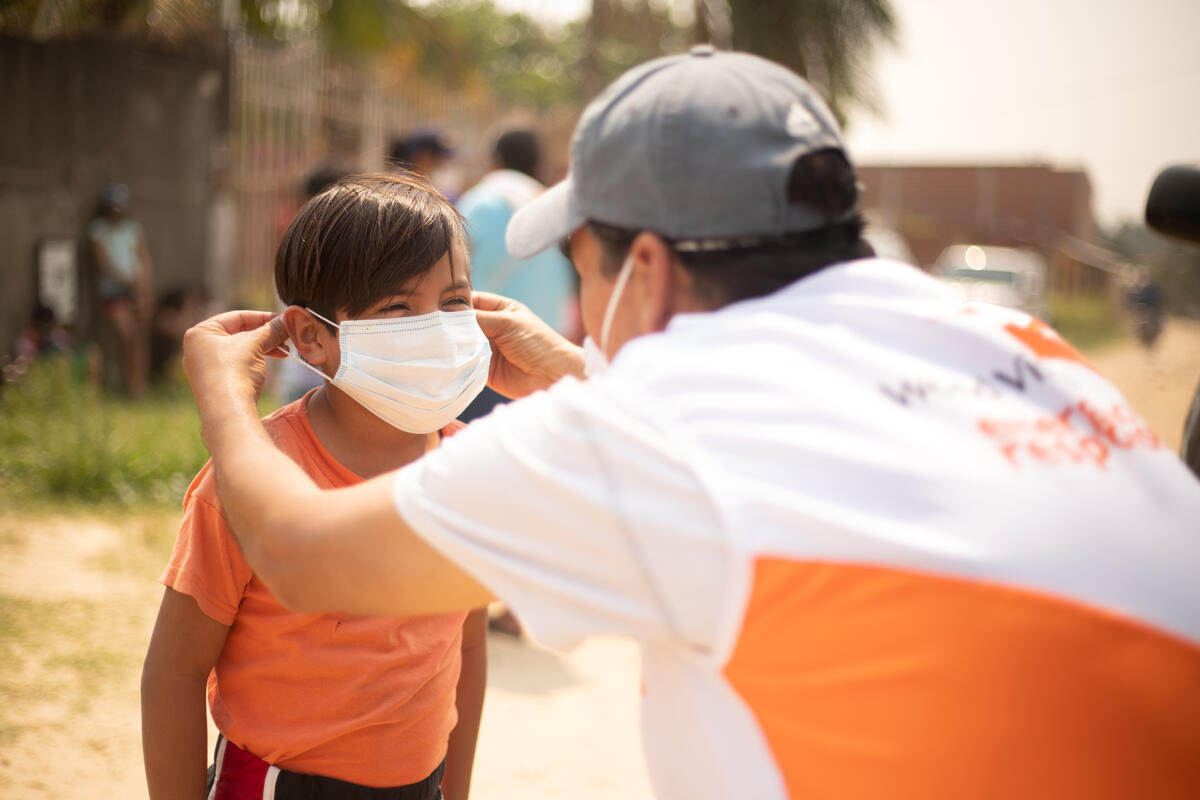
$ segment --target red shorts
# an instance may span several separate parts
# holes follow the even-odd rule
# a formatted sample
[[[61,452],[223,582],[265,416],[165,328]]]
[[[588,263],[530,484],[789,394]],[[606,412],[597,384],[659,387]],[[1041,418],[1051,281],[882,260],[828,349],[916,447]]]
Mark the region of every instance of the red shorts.
[[[222,736],[219,737],[207,795],[208,800],[442,800],[440,786],[444,762],[422,781],[404,786],[380,788],[362,786],[333,778],[291,772],[270,764],[233,744]]]

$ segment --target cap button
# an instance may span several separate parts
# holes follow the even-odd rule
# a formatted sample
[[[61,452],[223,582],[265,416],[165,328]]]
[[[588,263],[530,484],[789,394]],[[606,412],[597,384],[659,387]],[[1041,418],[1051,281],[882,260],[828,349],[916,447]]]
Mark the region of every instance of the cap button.
[[[714,55],[716,53],[716,49],[712,44],[706,43],[694,45],[690,51],[691,55],[699,57],[706,57]]]

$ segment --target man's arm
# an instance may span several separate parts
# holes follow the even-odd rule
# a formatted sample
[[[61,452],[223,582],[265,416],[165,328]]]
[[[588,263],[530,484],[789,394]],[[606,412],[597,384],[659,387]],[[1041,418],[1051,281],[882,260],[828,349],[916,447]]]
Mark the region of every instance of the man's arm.
[[[258,418],[255,403],[265,375],[265,357],[287,339],[281,320],[262,312],[227,312],[190,329],[185,337],[184,365],[196,397],[203,437],[210,452],[225,515],[251,568],[283,604],[296,610],[398,615],[436,613],[480,607],[494,599],[481,585],[417,536],[395,510],[392,497],[393,473],[351,487],[323,492],[297,464],[276,448]]]
[[[478,607],[494,599],[488,591],[414,533],[396,511],[392,497],[394,474],[386,474],[356,486],[334,490],[321,490],[297,464],[277,449],[256,417],[254,405],[229,406],[221,424],[205,426],[205,440],[212,456],[219,494],[227,518],[249,566],[285,606],[301,612],[336,611],[359,614],[406,615],[438,613]]]
[[[228,627],[206,616],[193,598],[167,587],[165,591],[143,668],[141,687],[143,753],[150,800],[164,800],[168,798],[203,798],[208,760],[205,702],[207,678],[225,642]]]
[[[483,607],[471,611],[463,625],[461,670],[456,689],[456,706],[458,721],[450,735],[442,784],[445,800],[468,800],[487,677],[487,608]]]

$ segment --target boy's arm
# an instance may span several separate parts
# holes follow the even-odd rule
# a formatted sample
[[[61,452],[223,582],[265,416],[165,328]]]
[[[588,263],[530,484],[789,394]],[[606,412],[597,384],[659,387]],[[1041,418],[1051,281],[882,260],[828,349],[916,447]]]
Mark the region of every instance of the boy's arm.
[[[176,800],[182,798],[204,799],[208,760],[207,723],[205,711],[207,678],[224,645],[229,628],[204,614],[193,598],[167,587],[164,594],[143,669],[141,687],[143,753],[150,800]]]
[[[450,735],[442,784],[445,800],[467,800],[469,792],[487,677],[487,611],[485,607],[472,610],[463,624],[461,670],[456,692],[457,725]]]

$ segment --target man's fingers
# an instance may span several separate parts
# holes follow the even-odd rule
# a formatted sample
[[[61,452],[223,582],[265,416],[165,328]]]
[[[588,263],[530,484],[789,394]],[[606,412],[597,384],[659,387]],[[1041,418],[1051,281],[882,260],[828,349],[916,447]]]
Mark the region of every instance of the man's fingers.
[[[476,291],[472,293],[473,305],[476,311],[494,312],[508,310],[516,306],[516,302],[508,297],[488,292],[480,291]]]
[[[221,331],[230,335],[259,328],[278,316],[273,312],[269,312],[245,310],[226,311],[211,318],[197,326]]]
[[[276,315],[267,325],[260,328],[260,345],[267,356],[278,358],[286,358],[288,354],[281,346],[289,337],[282,315]]]

